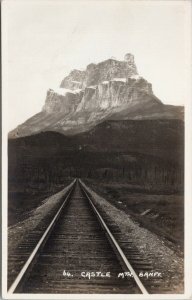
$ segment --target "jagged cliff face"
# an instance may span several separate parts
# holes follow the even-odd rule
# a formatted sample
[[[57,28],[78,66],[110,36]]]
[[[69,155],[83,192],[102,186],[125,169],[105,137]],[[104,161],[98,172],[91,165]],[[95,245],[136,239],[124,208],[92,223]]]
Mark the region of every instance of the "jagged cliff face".
[[[55,113],[64,112],[62,113],[67,114],[71,112],[75,112],[79,103],[81,102],[83,95],[83,94],[82,90],[76,91],[78,90],[73,91],[68,89],[59,89],[55,91],[51,90],[48,90],[46,99],[45,104],[43,108],[43,111],[47,112],[48,114]]]
[[[88,125],[94,124],[108,117],[118,109],[129,106],[130,107],[145,105],[147,101],[141,99],[144,94],[153,95],[152,89],[152,85],[139,75],[132,54],[126,54],[124,61],[119,61],[114,59],[110,59],[97,64],[92,64],[88,65],[85,71],[73,70],[68,76],[64,78],[58,90],[49,90],[47,96],[43,111],[49,114],[53,113],[63,112],[65,118],[53,126],[55,130],[69,130],[71,126]],[[161,105],[161,103],[158,99],[154,97],[154,104]]]
[[[97,64],[89,64],[85,71],[75,70],[71,71],[69,75],[63,79],[59,88],[55,90],[48,90],[46,99],[43,107],[42,112],[28,120],[23,124],[19,126],[10,134],[12,137],[23,136],[43,131],[52,130],[61,132],[67,134],[73,134],[88,130],[103,120],[113,118],[118,119],[118,114],[120,119],[142,118],[142,111],[147,111],[147,118],[153,118],[154,112],[156,117],[164,115],[163,105],[161,101],[154,96],[152,89],[152,85],[139,75],[134,60],[134,56],[129,53],[125,55],[123,62],[112,58]],[[171,112],[167,116],[168,118],[175,114]],[[124,110],[126,113],[122,113]]]
[[[104,81],[108,81],[114,78],[127,78],[133,75],[137,75],[137,69],[134,60],[134,56],[131,54],[126,54],[124,60],[125,61],[120,61],[113,59],[109,59],[98,64],[93,63],[88,65],[85,71],[73,70],[61,83],[60,87],[75,90],[73,89],[85,88],[85,87],[98,85]]]
[[[137,69],[135,64],[133,55],[127,54],[124,61],[119,61],[112,59],[107,60],[98,64],[92,64],[88,65],[85,71],[74,70],[61,82],[60,89],[55,91],[51,90],[48,91],[46,101],[43,110],[48,113],[52,113],[62,111],[65,113],[74,112],[76,109],[78,113],[86,111],[95,112],[98,110],[105,110],[120,106],[126,103],[131,102],[137,97],[138,92],[142,90],[148,93],[152,93],[152,87],[149,83],[138,75]]]

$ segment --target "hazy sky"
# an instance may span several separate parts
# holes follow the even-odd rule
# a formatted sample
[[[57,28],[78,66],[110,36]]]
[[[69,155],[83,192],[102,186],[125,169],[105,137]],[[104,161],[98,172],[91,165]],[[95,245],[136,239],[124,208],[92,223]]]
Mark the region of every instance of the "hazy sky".
[[[34,114],[40,111],[44,103],[47,89],[58,87],[62,79],[71,70],[75,68],[85,68],[87,64],[104,60],[113,56],[119,59],[123,59],[126,53],[130,52],[135,55],[135,60],[139,73],[152,84],[154,93],[165,103],[183,105],[188,97],[186,86],[187,78],[187,68],[189,63],[187,54],[188,48],[187,24],[187,1],[111,1],[107,0],[87,1],[74,0],[68,1],[13,0],[3,1],[3,15],[4,49],[6,49],[6,60],[7,64],[5,77],[7,84],[7,95],[9,114],[9,130],[13,128]]]

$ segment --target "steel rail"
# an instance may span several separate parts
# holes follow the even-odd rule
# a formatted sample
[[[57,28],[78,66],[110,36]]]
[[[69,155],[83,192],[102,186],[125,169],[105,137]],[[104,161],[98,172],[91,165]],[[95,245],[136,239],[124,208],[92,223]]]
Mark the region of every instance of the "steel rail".
[[[53,229],[60,215],[63,208],[66,204],[71,194],[74,189],[75,184],[76,180],[75,180],[67,193],[68,193],[65,199],[55,215],[47,228],[44,233],[35,247],[27,260],[21,270],[12,284],[8,291],[8,294],[10,294],[14,293],[17,288],[18,288],[27,272],[27,271],[36,257],[39,251],[46,241],[47,238]]]
[[[85,187],[82,181],[80,180],[78,180],[83,191],[89,201],[89,202],[99,221],[106,233],[110,243],[114,246],[117,252],[121,259],[121,260],[126,268],[130,271],[133,276],[133,277],[139,288],[143,294],[149,294],[148,292],[139,278],[137,274],[128,260],[125,255],[118,243],[113,235],[105,222],[97,209],[93,203],[90,197],[87,192]]]

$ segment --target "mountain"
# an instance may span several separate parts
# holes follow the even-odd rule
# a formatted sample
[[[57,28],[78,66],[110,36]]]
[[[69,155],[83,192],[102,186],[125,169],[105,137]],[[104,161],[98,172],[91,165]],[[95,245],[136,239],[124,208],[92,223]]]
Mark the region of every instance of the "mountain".
[[[129,53],[125,55],[123,62],[112,58],[96,64],[89,64],[84,71],[78,70],[74,70],[66,77],[62,81],[59,88],[55,90],[49,89],[46,98],[42,111],[25,122],[9,133],[10,138],[25,136],[44,131],[56,131],[67,135],[71,135],[90,130],[92,128],[105,120],[147,119],[183,119],[183,107],[168,106],[163,104],[153,93],[152,86],[149,82],[139,75],[134,60],[134,56]]]

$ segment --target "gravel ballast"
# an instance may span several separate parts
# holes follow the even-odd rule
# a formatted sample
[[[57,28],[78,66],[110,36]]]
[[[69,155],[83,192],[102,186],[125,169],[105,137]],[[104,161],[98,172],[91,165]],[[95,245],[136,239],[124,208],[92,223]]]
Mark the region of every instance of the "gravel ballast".
[[[156,234],[151,232],[147,229],[142,227],[127,214],[121,210],[115,207],[84,184],[82,183],[93,200],[96,206],[102,215],[102,211],[106,213],[111,219],[119,228],[121,232],[124,236],[133,240],[135,245],[141,254],[142,255],[150,255],[152,262],[154,267],[157,271],[162,273],[163,284],[169,287],[171,293],[183,293],[184,287],[183,278],[184,280],[184,259],[180,257],[171,249],[166,245],[165,245],[163,240],[159,238]]]

